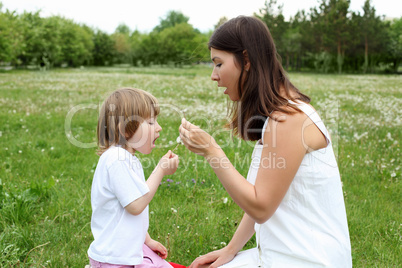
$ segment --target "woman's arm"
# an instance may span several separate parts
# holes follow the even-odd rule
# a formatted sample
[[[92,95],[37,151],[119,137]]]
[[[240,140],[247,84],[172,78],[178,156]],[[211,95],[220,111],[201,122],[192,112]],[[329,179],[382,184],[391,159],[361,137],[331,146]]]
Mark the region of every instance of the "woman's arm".
[[[210,264],[209,268],[210,267],[218,267],[232,260],[237,253],[241,250],[254,234],[254,220],[245,213],[238,227],[229,244],[225,247],[219,250],[211,252],[205,255],[198,257],[188,268],[193,268],[202,267],[203,265]]]
[[[262,153],[260,166],[254,186],[245,179],[233,166],[223,151],[216,143],[213,137],[187,121],[183,120],[180,129],[181,138],[188,149],[205,157],[229,194],[236,203],[257,223],[262,223],[269,219],[276,210],[287,191],[297,171],[306,152],[305,144],[303,141],[303,125],[306,119],[305,114],[299,113],[289,115],[282,115],[279,121],[269,120],[268,125],[264,134],[264,145]]]

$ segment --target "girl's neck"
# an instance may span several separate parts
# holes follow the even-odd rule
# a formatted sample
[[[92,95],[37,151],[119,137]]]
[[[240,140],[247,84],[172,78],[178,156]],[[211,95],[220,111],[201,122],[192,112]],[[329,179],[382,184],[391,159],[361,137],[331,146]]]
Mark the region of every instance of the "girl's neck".
[[[134,155],[135,151],[134,149],[128,146],[127,145],[127,144],[123,145],[121,147],[126,150],[131,154]]]

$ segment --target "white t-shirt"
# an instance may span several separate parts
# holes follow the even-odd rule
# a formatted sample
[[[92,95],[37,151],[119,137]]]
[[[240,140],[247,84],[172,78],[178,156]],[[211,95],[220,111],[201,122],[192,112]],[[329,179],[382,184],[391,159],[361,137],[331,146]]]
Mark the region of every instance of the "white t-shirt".
[[[91,193],[92,216],[91,223],[91,229],[95,240],[90,245],[88,252],[89,257],[97,261],[114,264],[131,265],[141,264],[143,260],[143,254],[142,247],[144,243],[149,224],[148,205],[141,214],[135,216],[127,212],[124,207],[150,191],[145,181],[142,166],[138,159],[123,148],[112,146],[101,155],[93,179]]]

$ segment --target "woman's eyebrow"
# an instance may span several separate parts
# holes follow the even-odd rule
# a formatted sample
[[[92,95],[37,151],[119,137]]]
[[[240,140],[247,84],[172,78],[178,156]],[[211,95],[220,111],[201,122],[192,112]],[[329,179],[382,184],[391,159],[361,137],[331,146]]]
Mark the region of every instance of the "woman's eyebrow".
[[[219,59],[220,58],[216,56],[211,59],[214,63],[215,59]]]

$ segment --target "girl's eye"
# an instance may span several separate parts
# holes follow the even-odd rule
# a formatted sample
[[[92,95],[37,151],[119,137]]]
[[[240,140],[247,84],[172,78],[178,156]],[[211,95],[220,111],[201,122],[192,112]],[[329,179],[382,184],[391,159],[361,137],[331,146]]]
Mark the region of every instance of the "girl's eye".
[[[215,67],[221,67],[222,64],[220,63],[215,65],[217,66]]]

